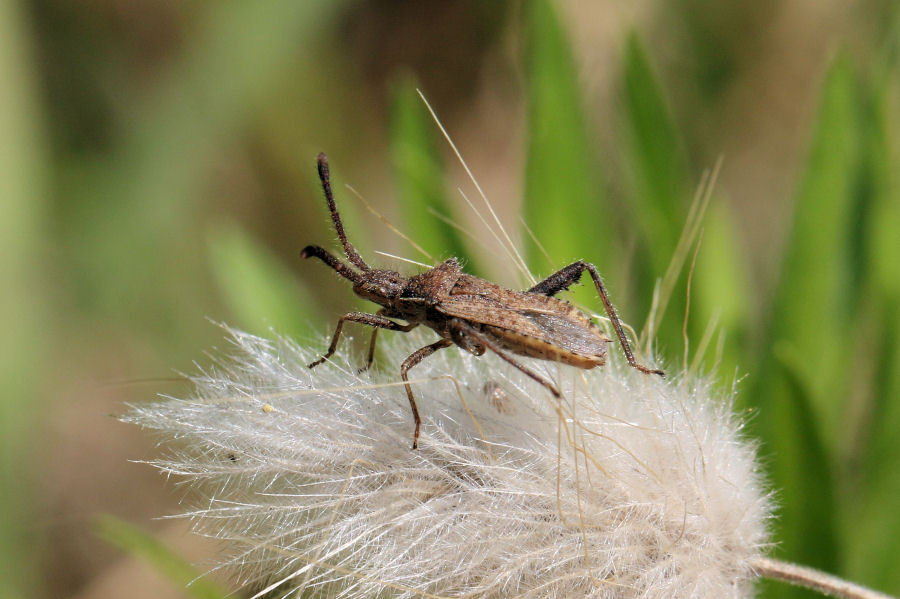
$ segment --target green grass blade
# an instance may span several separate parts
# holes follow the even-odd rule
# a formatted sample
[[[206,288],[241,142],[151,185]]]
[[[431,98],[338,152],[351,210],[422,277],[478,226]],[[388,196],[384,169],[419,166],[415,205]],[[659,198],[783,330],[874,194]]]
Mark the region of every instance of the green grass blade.
[[[663,272],[677,241],[686,210],[689,176],[681,140],[659,83],[652,69],[644,47],[635,34],[628,37],[624,58],[624,94],[628,147],[626,167],[629,171],[635,210],[635,224],[641,228],[648,249],[651,253],[652,266],[656,272]]]
[[[864,137],[867,157],[865,179],[871,181],[873,199],[867,231],[864,262],[869,268],[871,291],[886,299],[900,300],[900,241],[900,139],[900,85],[895,81],[888,81],[874,92],[870,101]],[[893,79],[900,79],[896,74]]]
[[[738,227],[727,207],[714,197],[709,207],[697,260],[697,266],[692,278],[689,334],[692,344],[701,337],[703,329],[713,314],[719,313],[718,326],[726,334],[718,372],[723,377],[733,377],[739,369],[746,369],[748,364],[739,362],[740,347],[746,347],[746,336],[753,297],[748,276],[749,265],[741,259],[741,248],[738,243]],[[703,362],[708,366],[713,366],[715,352],[710,351]]]
[[[847,332],[853,329],[853,311],[858,272],[853,234],[858,218],[858,195],[856,187],[859,165],[858,122],[858,102],[855,92],[856,82],[849,63],[840,58],[831,67],[824,85],[818,117],[806,170],[797,194],[794,221],[774,305],[769,340],[789,343],[804,360],[799,366],[801,376],[809,385],[813,408],[824,427],[826,439],[833,440],[838,428],[848,361],[843,354]]]
[[[783,494],[783,510],[773,535],[782,545],[783,558],[832,571],[840,571],[841,557],[833,537],[838,521],[832,512],[834,485],[819,469],[832,466],[826,463],[816,466],[824,451],[807,446],[802,438],[814,435],[834,458],[839,457],[840,419],[845,404],[852,360],[845,355],[850,336],[856,325],[855,294],[858,255],[854,232],[858,224],[860,205],[857,184],[859,169],[858,119],[859,113],[856,82],[850,65],[844,58],[834,61],[824,82],[807,165],[797,193],[794,222],[787,244],[780,278],[754,386],[746,397],[760,411],[753,423],[773,464],[770,469],[772,486]],[[793,413],[799,397],[803,397],[803,413]],[[777,346],[781,356],[781,364],[772,354]],[[818,427],[815,433],[797,427]]]
[[[776,423],[775,434],[779,440],[777,458],[771,462],[770,474],[775,481],[780,507],[778,531],[773,537],[778,540],[777,557],[836,573],[840,562],[832,462],[821,437],[815,409],[811,401],[810,389],[801,375],[804,356],[796,354],[787,344],[775,347],[777,376],[781,385],[780,402],[770,409],[774,412],[766,415]],[[770,597],[812,597],[811,593],[794,588],[774,585],[761,594]]]
[[[223,225],[210,231],[208,237],[209,257],[215,278],[227,305],[236,319],[238,325],[247,331],[266,336],[270,327],[282,334],[297,335],[309,334],[311,322],[317,321],[312,297],[279,261],[255,241],[234,225]]]
[[[527,153],[524,206],[525,219],[551,258],[554,268],[559,268],[579,258],[595,262],[607,279],[616,280],[620,270],[615,266],[612,219],[605,208],[601,179],[594,161],[585,117],[583,113],[575,65],[566,36],[551,2],[545,0],[523,3],[525,39],[525,68],[527,84]],[[536,274],[547,275],[550,269],[541,251],[532,243],[527,243],[529,263]],[[596,305],[596,292],[587,293],[587,285],[575,297],[589,305]]]
[[[397,201],[406,226],[403,231],[428,252],[435,262],[454,255],[467,260],[466,270],[472,274],[477,273],[459,231],[439,219],[434,213],[456,220],[446,194],[444,165],[438,147],[436,136],[437,127],[416,92],[416,81],[410,76],[402,76],[395,83],[391,91],[390,145],[391,155],[398,192]],[[428,260],[421,256],[414,256],[418,260]]]
[[[28,12],[20,2],[4,2],[0,8],[0,146],[0,277],[4,289],[0,294],[0,384],[4,390],[0,397],[0,597],[26,597],[42,595],[37,570],[41,560],[37,558],[38,533],[32,518],[38,503],[34,499],[36,475],[33,447],[37,416],[45,414],[45,406],[38,404],[38,382],[49,366],[46,362],[55,319],[48,322],[46,291],[41,257],[52,242],[45,237],[47,171],[36,72],[40,69],[28,52],[36,43],[27,35],[31,25]]]
[[[146,562],[188,596],[197,599],[224,599],[233,595],[228,590],[208,579],[203,577],[203,573],[197,570],[150,533],[136,526],[109,515],[98,518],[95,527],[96,535],[129,554]]]
[[[859,471],[852,474],[854,501],[849,507],[847,542],[848,565],[847,572],[853,579],[887,592],[900,593],[900,569],[896,568],[897,558],[900,553],[900,514],[897,509],[897,499],[900,495],[900,441],[897,436],[900,429],[900,303],[884,307],[885,311],[880,321],[881,336],[876,342],[872,358],[876,361],[872,392],[874,401],[871,407],[870,426],[867,431],[866,448],[859,463]]]
[[[854,467],[847,484],[848,497],[847,537],[848,553],[847,574],[856,580],[888,592],[900,593],[900,569],[896,568],[896,556],[900,554],[900,513],[897,509],[897,499],[900,495],[900,383],[900,261],[896,260],[900,253],[900,148],[898,133],[898,90],[890,84],[871,86],[874,90],[868,95],[863,133],[864,163],[862,180],[871,193],[871,211],[863,230],[863,256],[859,262],[867,269],[861,306],[862,332],[855,354],[859,356],[865,378],[864,393],[856,394],[853,413],[860,414],[861,426],[853,428],[852,454],[847,458]]]
[[[81,165],[66,193],[73,196],[67,220],[75,224],[69,248],[77,262],[72,268],[104,317],[123,313],[126,318],[138,308],[159,310],[159,291],[185,284],[184,278],[197,275],[190,257],[197,253],[194,225],[197,203],[224,148],[239,138],[268,92],[285,71],[292,70],[297,57],[316,42],[318,29],[340,6],[341,2],[278,0],[261,4],[226,0],[204,4],[182,50],[167,68],[155,75],[154,94],[127,100],[128,111],[108,159]],[[171,310],[186,310],[185,306],[172,306]]]
[[[678,132],[663,94],[662,87],[652,69],[646,51],[637,36],[632,33],[627,40],[623,62],[623,96],[625,119],[624,165],[630,189],[629,215],[642,240],[634,264],[637,289],[635,308],[643,313],[649,310],[656,280],[665,274],[675,252],[685,224],[689,197],[687,164]],[[669,309],[665,317],[657,323],[656,342],[672,356],[677,355],[675,348],[682,348],[682,328],[686,302],[683,286],[673,288],[674,296],[659,298]],[[679,281],[686,281],[683,270],[677,273]]]

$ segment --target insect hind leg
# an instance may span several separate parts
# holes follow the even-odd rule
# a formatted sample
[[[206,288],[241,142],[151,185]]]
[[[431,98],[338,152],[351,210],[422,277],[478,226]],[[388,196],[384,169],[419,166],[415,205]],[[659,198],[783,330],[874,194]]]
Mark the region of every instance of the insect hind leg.
[[[551,275],[528,290],[529,293],[536,293],[549,296],[553,296],[560,291],[566,290],[580,279],[585,269],[589,272],[628,362],[632,367],[646,374],[655,374],[663,376],[664,372],[658,369],[652,369],[636,361],[618,316],[596,267],[592,264],[579,260],[563,268]]]
[[[579,260],[563,268],[541,281],[531,288],[526,291],[529,293],[535,293],[543,295],[553,296],[562,291],[568,290],[570,286],[578,282],[583,272],[587,268],[587,263]]]
[[[457,325],[451,325],[450,330],[451,338],[454,344],[466,351],[476,356],[482,356],[485,351],[485,345],[475,338],[470,335],[461,327]]]
[[[458,335],[462,335],[473,340],[479,345],[491,350],[495,354],[530,378],[543,386],[557,398],[561,398],[561,393],[555,385],[539,374],[533,371],[519,362],[480,331],[466,322],[458,319],[450,323],[452,333],[454,338]]]

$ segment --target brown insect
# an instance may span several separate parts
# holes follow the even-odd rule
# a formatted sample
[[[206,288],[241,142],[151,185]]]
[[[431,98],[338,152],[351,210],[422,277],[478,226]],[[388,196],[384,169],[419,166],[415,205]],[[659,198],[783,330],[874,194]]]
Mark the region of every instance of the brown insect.
[[[378,329],[408,332],[420,324],[437,331],[441,339],[414,352],[402,363],[400,370],[415,422],[413,449],[417,447],[421,420],[408,378],[408,371],[433,353],[454,344],[479,357],[488,349],[560,398],[560,392],[554,384],[516,360],[512,354],[559,362],[585,369],[605,364],[609,339],[588,316],[567,302],[552,296],[578,282],[585,269],[589,272],[629,364],[644,373],[662,375],[663,371],[649,368],[636,361],[611,301],[595,266],[579,260],[558,271],[526,291],[509,290],[483,279],[463,273],[457,258],[451,258],[421,274],[405,277],[395,271],[374,269],[367,265],[347,238],[332,193],[327,157],[322,152],[318,157],[318,172],[336,231],[351,266],[342,262],[322,247],[311,245],[302,250],[301,257],[317,257],[350,282],[356,295],[383,306],[376,314],[350,312],[340,318],[326,354],[308,366],[312,368],[329,359],[335,352],[345,320],[374,327],[364,371],[372,364]],[[401,319],[408,324],[401,324],[390,319]]]

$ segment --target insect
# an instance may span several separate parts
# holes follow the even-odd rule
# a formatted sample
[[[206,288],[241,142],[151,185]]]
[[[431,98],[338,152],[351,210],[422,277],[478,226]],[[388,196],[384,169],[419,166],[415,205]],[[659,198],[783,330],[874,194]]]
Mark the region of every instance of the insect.
[[[458,259],[451,258],[420,274],[406,277],[395,271],[370,268],[347,238],[334,200],[326,154],[320,153],[317,160],[318,173],[334,226],[349,264],[343,262],[321,247],[310,244],[301,251],[302,258],[317,257],[351,283],[356,294],[381,306],[377,313],[349,312],[339,319],[329,347],[324,356],[308,365],[312,369],[334,355],[345,321],[360,323],[374,327],[363,372],[372,365],[378,329],[407,332],[422,324],[437,332],[441,339],[419,349],[406,358],[400,368],[415,423],[412,449],[417,449],[421,420],[408,376],[409,370],[437,351],[455,345],[477,356],[489,350],[547,389],[556,399],[562,396],[555,385],[517,360],[514,355],[533,357],[588,369],[605,364],[609,339],[588,316],[564,300],[553,297],[579,280],[585,270],[590,274],[629,364],[643,373],[663,375],[663,371],[649,368],[637,362],[596,267],[579,259],[525,291],[510,290],[483,279],[463,273]]]

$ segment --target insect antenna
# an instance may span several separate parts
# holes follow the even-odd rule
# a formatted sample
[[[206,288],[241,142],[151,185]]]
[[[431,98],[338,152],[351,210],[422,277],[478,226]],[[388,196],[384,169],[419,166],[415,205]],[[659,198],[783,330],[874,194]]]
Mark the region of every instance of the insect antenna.
[[[359,283],[364,279],[362,275],[354,271],[347,265],[343,263],[323,248],[313,245],[309,245],[302,250],[300,254],[302,258],[316,257],[323,261],[340,275],[354,283]]]
[[[362,270],[367,271],[372,270],[364,261],[347,238],[343,228],[342,222],[336,207],[330,181],[330,174],[327,157],[324,153],[319,153],[317,160],[318,172],[336,231],[344,249],[346,255],[350,262]]]

